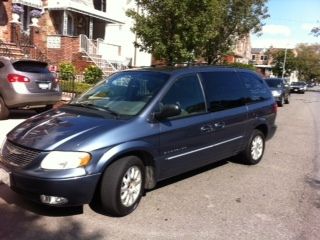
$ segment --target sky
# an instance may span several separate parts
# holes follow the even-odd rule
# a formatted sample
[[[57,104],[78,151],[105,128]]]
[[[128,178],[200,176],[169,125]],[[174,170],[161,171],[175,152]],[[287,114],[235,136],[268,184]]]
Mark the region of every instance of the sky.
[[[253,48],[268,48],[271,46],[278,48],[294,48],[299,43],[306,43],[310,44],[315,43],[320,43],[320,37],[315,37],[309,33],[314,26],[320,26],[320,0],[269,0],[267,4],[270,17],[262,21],[266,24],[264,25],[261,36],[251,35],[251,43]]]

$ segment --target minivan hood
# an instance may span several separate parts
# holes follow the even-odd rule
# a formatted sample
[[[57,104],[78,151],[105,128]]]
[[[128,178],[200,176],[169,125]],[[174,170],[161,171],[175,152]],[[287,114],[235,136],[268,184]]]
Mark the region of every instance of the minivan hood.
[[[123,124],[123,121],[104,117],[90,112],[74,110],[66,108],[61,108],[56,110],[52,110],[39,115],[37,115],[25,121],[12,130],[7,136],[7,139],[19,145],[38,150],[74,150],[83,148],[85,141],[92,140],[92,136],[96,136],[102,133],[106,133],[108,130],[116,128],[118,126]]]

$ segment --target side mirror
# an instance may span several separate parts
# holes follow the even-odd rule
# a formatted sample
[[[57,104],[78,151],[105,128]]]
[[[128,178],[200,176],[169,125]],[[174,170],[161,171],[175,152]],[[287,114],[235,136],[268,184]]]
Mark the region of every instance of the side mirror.
[[[181,114],[181,108],[176,104],[169,104],[162,106],[160,112],[158,112],[154,113],[154,118],[158,120],[168,119],[166,118],[177,116]]]

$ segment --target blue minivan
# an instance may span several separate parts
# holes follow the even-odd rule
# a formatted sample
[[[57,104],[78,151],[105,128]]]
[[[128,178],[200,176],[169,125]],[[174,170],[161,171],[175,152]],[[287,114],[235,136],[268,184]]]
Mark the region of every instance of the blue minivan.
[[[94,87],[69,104],[61,106],[28,119],[10,132],[2,147],[0,157],[0,170],[5,170],[11,189],[34,201],[53,206],[66,206],[90,203],[97,195],[103,208],[109,215],[122,216],[129,214],[136,208],[145,190],[154,188],[158,182],[171,177],[235,155],[247,165],[257,164],[262,158],[265,148],[265,141],[273,136],[276,129],[275,122],[277,106],[265,81],[252,71],[242,69],[223,67],[189,67],[185,68],[144,69],[121,71],[100,82]]]

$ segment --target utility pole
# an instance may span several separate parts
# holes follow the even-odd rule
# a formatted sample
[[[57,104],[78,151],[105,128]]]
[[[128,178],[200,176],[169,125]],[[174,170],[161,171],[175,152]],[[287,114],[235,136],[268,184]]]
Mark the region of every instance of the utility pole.
[[[282,78],[284,78],[286,64],[287,52],[287,48],[286,46],[284,59],[282,73]]]

